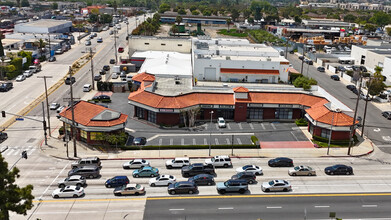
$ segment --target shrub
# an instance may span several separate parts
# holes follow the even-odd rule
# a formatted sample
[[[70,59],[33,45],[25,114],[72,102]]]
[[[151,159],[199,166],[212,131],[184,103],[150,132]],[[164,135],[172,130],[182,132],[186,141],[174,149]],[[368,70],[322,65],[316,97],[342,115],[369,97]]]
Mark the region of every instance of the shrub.
[[[59,128],[59,135],[63,135],[65,133],[65,129],[63,125],[62,127]]]
[[[254,145],[257,145],[257,142],[260,140],[255,136],[251,136],[251,140]]]
[[[296,119],[295,122],[297,126],[308,126],[308,121],[304,118],[299,118],[301,119]]]
[[[301,76],[297,78],[293,81],[293,85],[298,88],[303,88],[305,90],[309,90],[311,87],[311,85],[317,85],[317,81],[311,78],[305,77],[306,76]]]

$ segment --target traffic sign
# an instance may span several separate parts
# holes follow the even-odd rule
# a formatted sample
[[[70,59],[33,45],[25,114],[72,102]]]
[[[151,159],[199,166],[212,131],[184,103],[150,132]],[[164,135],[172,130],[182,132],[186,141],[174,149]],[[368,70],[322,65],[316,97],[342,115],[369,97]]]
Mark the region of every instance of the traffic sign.
[[[14,120],[19,121],[24,121],[24,118],[17,118]]]

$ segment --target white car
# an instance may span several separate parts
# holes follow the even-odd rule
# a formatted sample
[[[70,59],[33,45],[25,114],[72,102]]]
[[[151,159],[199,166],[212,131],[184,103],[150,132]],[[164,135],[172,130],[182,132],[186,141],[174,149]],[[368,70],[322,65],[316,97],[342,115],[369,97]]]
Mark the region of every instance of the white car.
[[[167,186],[176,182],[176,177],[171,175],[160,175],[160,176],[152,178],[149,181],[149,185],[153,187],[156,186]]]
[[[287,192],[291,190],[291,186],[289,182],[284,180],[270,180],[272,181],[262,183],[261,187],[262,191],[267,192],[276,191],[280,191]]]
[[[22,74],[26,77],[29,77],[33,75],[33,72],[31,70],[27,70]]]
[[[226,123],[223,117],[219,117],[217,121],[219,129],[220,128],[225,128],[226,127]]]
[[[222,155],[224,156],[216,156],[212,158],[207,159],[205,160],[205,164],[209,165],[213,165],[215,167],[222,167],[226,168],[232,166],[232,163],[230,157],[228,156]]]
[[[167,169],[176,168],[181,168],[185,166],[189,166],[190,164],[190,160],[187,156],[186,158],[176,158],[172,160],[167,160],[165,164]]]
[[[146,160],[142,159],[133,159],[135,160],[131,160],[123,164],[123,168],[126,169],[131,169],[131,168],[135,169],[139,169],[143,167],[147,167],[150,166],[150,162]]]
[[[59,188],[53,191],[52,196],[54,198],[67,197],[71,197],[75,198],[80,197],[84,195],[84,189],[83,187],[73,186],[67,186],[63,188]]]
[[[255,175],[263,175],[263,173],[262,168],[255,165],[246,165],[242,167],[236,169],[236,172],[250,172],[254,174]]]
[[[48,108],[51,110],[55,110],[59,108],[60,106],[60,104],[58,103],[51,103],[50,107]]]
[[[58,185],[60,188],[64,188],[66,186],[76,186],[80,187],[85,185],[86,183],[86,178],[79,175],[74,175],[72,176],[71,176],[59,181],[58,184]]]
[[[65,107],[66,106],[62,106],[60,107],[55,111],[58,113],[60,113]]]
[[[114,79],[116,79],[120,76],[116,73],[113,73],[111,78]]]
[[[17,82],[20,82],[25,80],[26,78],[26,76],[22,74],[20,75],[18,75],[16,79]]]

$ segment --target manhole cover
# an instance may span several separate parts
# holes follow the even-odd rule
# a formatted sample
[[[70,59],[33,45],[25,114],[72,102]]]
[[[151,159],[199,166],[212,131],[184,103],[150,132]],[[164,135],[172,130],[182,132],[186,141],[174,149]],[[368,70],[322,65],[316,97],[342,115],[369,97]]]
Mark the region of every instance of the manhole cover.
[[[28,140],[27,143],[32,143],[37,139],[34,138],[32,138]]]

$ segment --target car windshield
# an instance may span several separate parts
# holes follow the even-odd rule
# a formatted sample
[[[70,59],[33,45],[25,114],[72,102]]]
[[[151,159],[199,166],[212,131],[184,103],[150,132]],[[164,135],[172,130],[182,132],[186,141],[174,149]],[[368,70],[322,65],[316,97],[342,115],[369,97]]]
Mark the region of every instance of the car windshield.
[[[244,170],[248,168],[252,167],[252,165],[247,165],[243,167],[243,171]]]
[[[300,166],[299,168],[298,166],[293,169],[297,171],[300,170]]]
[[[140,189],[141,187],[141,185],[137,184],[136,185],[136,189]]]
[[[229,185],[228,181],[223,183],[225,184],[223,185],[228,186]]]
[[[274,186],[274,181],[269,181],[268,184],[272,186],[273,184]]]
[[[215,162],[215,158],[211,158],[211,161],[214,162]]]

